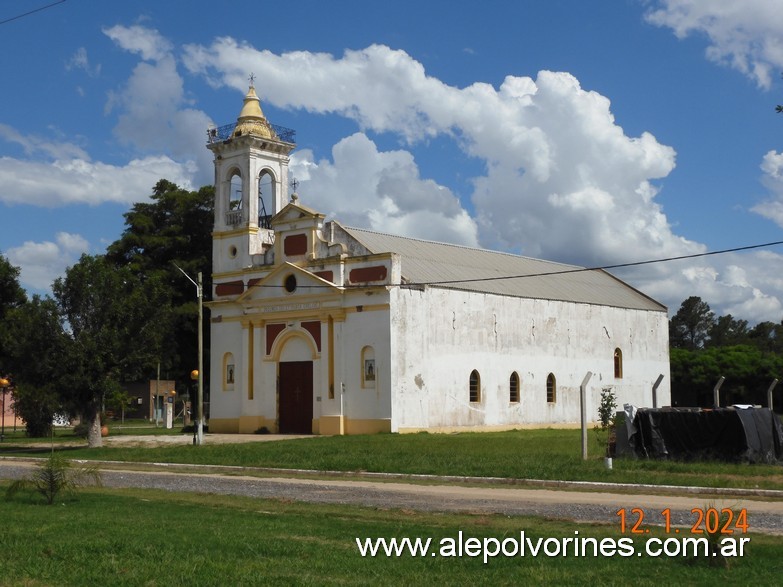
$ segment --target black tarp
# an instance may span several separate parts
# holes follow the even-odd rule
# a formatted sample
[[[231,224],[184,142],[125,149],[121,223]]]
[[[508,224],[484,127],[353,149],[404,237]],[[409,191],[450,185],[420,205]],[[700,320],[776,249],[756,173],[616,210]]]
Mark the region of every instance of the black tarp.
[[[640,408],[636,411],[629,439],[632,450],[640,457],[657,458],[668,458],[680,460],[714,460],[757,463],[774,463],[783,461],[783,427],[778,417],[768,408],[721,408],[712,410],[693,408],[673,408],[651,409]]]

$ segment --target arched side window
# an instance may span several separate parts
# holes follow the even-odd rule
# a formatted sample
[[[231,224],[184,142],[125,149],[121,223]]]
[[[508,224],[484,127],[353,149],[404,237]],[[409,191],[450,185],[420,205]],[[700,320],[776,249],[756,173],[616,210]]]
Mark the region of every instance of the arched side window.
[[[512,372],[509,382],[509,402],[514,403],[518,403],[520,400],[520,380],[519,376],[517,372]]]
[[[223,361],[223,390],[228,391],[233,390],[235,379],[235,364],[233,354],[229,352],[224,354]]]
[[[226,224],[230,226],[240,225],[243,220],[243,195],[242,178],[240,172],[234,168],[229,181],[229,189],[226,216]]]
[[[242,178],[240,172],[235,170],[231,177],[230,181],[229,204],[229,210],[237,210],[242,208]]]
[[[365,346],[362,350],[361,360],[362,376],[362,388],[374,388],[377,375],[377,367],[375,361],[374,348],[371,346]]]
[[[550,403],[556,403],[556,379],[554,374],[550,373],[547,378],[546,386],[547,402]]]
[[[274,177],[269,170],[265,170],[260,173],[258,181],[258,224],[260,228],[271,228],[270,220],[273,215],[280,211],[275,209],[276,195],[276,182]]]
[[[477,403],[481,401],[481,389],[480,376],[477,370],[473,370],[470,375],[469,384],[469,401],[472,403]]]
[[[614,352],[614,377],[618,379],[623,377],[623,361],[622,352],[620,348],[616,348]]]

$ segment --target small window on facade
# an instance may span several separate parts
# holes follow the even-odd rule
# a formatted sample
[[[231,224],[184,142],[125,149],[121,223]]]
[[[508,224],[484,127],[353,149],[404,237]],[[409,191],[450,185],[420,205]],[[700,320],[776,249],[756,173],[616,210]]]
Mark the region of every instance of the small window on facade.
[[[614,352],[614,378],[623,378],[623,365],[622,352],[620,348],[616,348]]]
[[[469,402],[474,403],[480,402],[481,398],[480,389],[480,377],[479,373],[475,370],[473,370],[470,375],[469,386]]]
[[[235,382],[235,361],[232,353],[225,353],[223,360],[223,371],[224,375],[223,386],[224,390],[232,390]]]
[[[513,403],[519,402],[520,398],[519,394],[520,384],[520,380],[519,376],[517,372],[513,372],[510,377],[509,386],[509,401]]]
[[[374,353],[374,350],[372,346],[367,346],[362,349],[361,357],[362,363],[362,387],[367,388],[375,387],[375,383],[377,374],[377,370]]]
[[[550,373],[547,378],[546,390],[547,394],[547,403],[556,403],[556,380],[554,374]]]

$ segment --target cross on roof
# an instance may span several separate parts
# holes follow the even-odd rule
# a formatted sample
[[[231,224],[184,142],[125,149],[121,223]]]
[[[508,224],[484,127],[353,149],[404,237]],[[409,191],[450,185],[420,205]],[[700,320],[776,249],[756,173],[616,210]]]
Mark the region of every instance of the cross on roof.
[[[255,77],[254,73],[251,72],[250,77],[249,75],[250,86],[253,87],[254,87],[254,83]]]

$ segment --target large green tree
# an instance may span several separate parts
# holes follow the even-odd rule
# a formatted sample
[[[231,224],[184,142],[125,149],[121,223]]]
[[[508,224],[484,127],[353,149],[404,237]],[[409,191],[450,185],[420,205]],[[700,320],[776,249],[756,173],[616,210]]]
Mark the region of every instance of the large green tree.
[[[20,286],[19,279],[20,270],[9,262],[6,257],[0,254],[0,320],[3,320],[8,311],[25,303],[27,299],[24,289]]]
[[[201,271],[204,276],[204,291],[210,291],[214,189],[210,186],[194,192],[185,190],[166,180],[158,181],[149,200],[133,206],[125,215],[126,228],[120,239],[109,246],[106,255],[85,256],[53,284],[53,298],[27,300],[18,282],[19,271],[0,255],[0,373],[13,375],[20,406],[24,406],[29,433],[37,435],[47,432],[53,411],[62,409],[81,414],[90,426],[90,444],[99,444],[99,416],[106,398],[116,391],[120,383],[153,377],[160,362],[163,376],[184,382],[197,363],[197,303],[194,286],[180,273],[175,264],[194,277]]]
[[[157,278],[162,281],[168,289],[167,293],[173,313],[171,326],[160,356],[162,372],[166,377],[182,380],[198,365],[197,339],[197,307],[196,288],[177,270],[177,265],[194,279],[200,271],[204,276],[204,292],[211,291],[212,230],[214,221],[214,187],[206,186],[196,191],[188,191],[167,180],[160,180],[155,186],[148,202],[137,203],[124,215],[126,227],[121,237],[108,247],[106,257],[108,262],[117,267],[130,269],[142,280]],[[208,354],[209,342],[208,321],[205,321],[204,334],[205,350]]]
[[[62,322],[59,308],[54,300],[35,295],[29,302],[12,309],[7,313],[2,331],[12,343],[8,345],[7,361],[14,386],[13,391],[17,413],[25,422],[28,436],[47,436],[51,429],[53,415],[62,409],[63,403],[60,393],[63,374],[69,369],[68,340]]]
[[[161,352],[171,320],[168,289],[159,276],[140,275],[128,268],[116,268],[105,257],[83,255],[78,263],[68,269],[65,276],[56,280],[53,286],[53,294],[65,323],[68,342],[66,346],[67,366],[59,380],[64,401],[71,410],[80,413],[88,427],[88,443],[92,446],[100,446],[100,416],[106,397],[117,389],[120,382],[136,380],[151,371]]]
[[[707,303],[697,296],[691,296],[684,301],[677,312],[672,318],[669,325],[670,345],[674,348],[683,348],[691,350],[702,348],[709,339],[709,335],[715,323],[715,316]]]
[[[744,344],[748,341],[749,333],[748,323],[746,320],[736,319],[730,314],[716,318],[708,332],[708,338],[704,346],[717,347],[730,346]]]
[[[26,303],[27,297],[19,282],[20,269],[12,265],[4,256],[0,254],[0,376],[10,374],[9,355],[14,338],[9,335],[6,320],[10,312]]]

